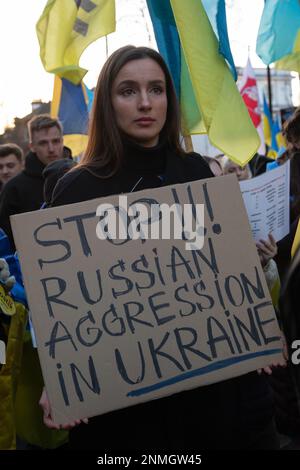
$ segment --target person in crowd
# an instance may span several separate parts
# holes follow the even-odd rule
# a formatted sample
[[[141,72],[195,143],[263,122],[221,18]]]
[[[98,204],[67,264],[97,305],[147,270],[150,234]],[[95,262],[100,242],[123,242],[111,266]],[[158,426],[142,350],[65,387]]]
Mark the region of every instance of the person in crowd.
[[[44,182],[42,173],[46,165],[53,161],[64,158],[70,158],[70,150],[63,147],[63,136],[62,127],[59,121],[47,115],[39,115],[32,118],[28,124],[29,141],[30,151],[25,159],[25,167],[23,171],[6,183],[0,197],[0,227],[4,230],[8,237],[13,248],[14,242],[9,217],[12,215],[39,209],[43,202],[43,188]]]
[[[24,166],[24,162],[23,153],[22,149],[17,145],[13,143],[8,143],[0,145],[0,182],[1,188],[11,179],[23,170]]]
[[[218,159],[207,156],[203,156],[203,158],[209,166],[212,172],[215,176],[219,176],[223,175],[223,171],[222,166],[219,160]]]
[[[60,179],[54,190],[51,207],[65,205],[107,196],[213,177],[213,173],[201,156],[195,153],[185,153],[180,145],[179,113],[176,95],[168,68],[159,53],[146,47],[125,46],[112,54],[103,67],[98,80],[93,105],[87,149],[80,163]],[[273,410],[267,381],[264,374],[260,375],[256,371],[211,385],[205,386],[88,419],[72,421],[61,427],[70,429],[70,449],[123,449],[141,451],[147,449],[181,450],[186,449],[278,449],[278,440],[273,421]],[[53,421],[47,393],[44,389],[40,402],[44,415],[44,423],[51,428],[58,428]]]
[[[300,385],[300,370],[299,366],[300,360],[300,346],[299,342],[300,336],[299,298],[300,272],[300,248],[299,246],[289,267],[289,269],[281,290],[280,303],[282,323],[286,338],[290,357],[291,357],[290,367],[294,376],[298,394],[298,399],[299,401]],[[298,435],[300,435],[300,429],[298,426]]]
[[[260,259],[271,295],[273,290],[276,291],[274,297],[278,297],[280,284],[279,279],[279,275],[276,263],[274,260],[277,254],[277,244],[272,234],[270,233],[267,240],[261,240],[256,243],[257,248]],[[249,163],[243,167],[238,165],[232,161],[225,155],[222,159],[223,175],[234,174],[237,176],[238,181],[243,181],[252,178],[252,174]],[[277,300],[273,303],[277,304]]]
[[[249,162],[250,169],[253,176],[253,177],[258,176],[264,173],[265,173],[267,166],[268,163],[270,163],[274,162],[274,159],[270,157],[256,153]]]
[[[16,309],[10,312],[4,311],[0,308],[0,338],[6,346],[6,363],[0,369],[0,450],[27,450],[60,447],[66,443],[68,436],[67,431],[47,429],[43,424],[42,417],[37,402],[42,390],[43,382],[37,352],[32,346],[32,340],[28,323],[28,308],[18,256],[12,252],[9,242],[4,232],[0,228],[0,284],[10,296]]]
[[[2,310],[1,305],[0,310],[0,327],[1,355],[5,354],[5,359],[2,365],[0,360],[0,400],[1,404],[0,409],[0,450],[12,450],[16,449],[16,431],[15,408],[16,393],[20,374],[22,355],[22,342],[26,320],[26,307],[12,296],[13,308],[10,312]],[[7,294],[12,290],[16,282],[15,277],[11,275],[10,268],[5,258],[2,258],[2,248],[7,246],[2,236],[5,235],[0,231],[0,284]]]
[[[285,136],[287,144],[287,150],[282,154],[278,160],[279,163],[284,163],[290,159],[290,233],[280,241],[278,245],[278,249],[277,262],[280,275],[282,279],[284,278],[291,262],[291,250],[298,224],[300,213],[300,108],[297,108],[293,115],[285,123],[283,127],[283,135]]]
[[[249,164],[247,164],[243,167],[237,164],[231,160],[226,156],[224,156],[222,162],[224,175],[231,174],[236,174],[238,180],[241,181],[252,178],[252,175]]]
[[[278,370],[276,378],[277,382],[274,387],[274,397],[277,404],[277,425],[281,433],[289,437],[285,449],[299,449],[300,437],[300,418],[299,405],[300,383],[300,370],[299,366],[300,358],[300,347],[299,343],[300,333],[299,302],[300,268],[300,248],[299,246],[288,268],[287,273],[282,284],[280,299],[279,303],[280,307],[280,316],[285,337],[289,356],[288,367],[286,370]]]
[[[294,221],[294,220],[299,218],[300,212],[300,108],[297,108],[293,115],[285,123],[283,127],[283,135],[285,136],[287,144],[287,149],[278,160],[280,164],[290,160],[290,172],[291,178],[290,178],[291,214],[291,225]]]
[[[63,160],[58,160],[48,164],[43,171],[44,187],[44,202],[42,208],[45,208],[51,205],[53,191],[59,179],[72,168],[77,164],[73,159],[61,159]]]
[[[0,443],[0,449],[36,450],[57,448],[63,449],[68,439],[67,431],[57,430],[46,428],[43,424],[38,402],[43,386],[43,381],[37,351],[33,346],[27,315],[27,301],[23,285],[23,281],[18,259],[18,255],[13,253],[5,233],[0,228],[0,284],[5,284],[16,304],[17,313],[11,317],[2,313],[0,307],[0,338],[7,346],[8,357],[2,372],[0,367],[0,395],[2,406],[0,410]],[[65,158],[51,162],[43,171],[45,206],[50,202],[53,190],[58,179],[76,164],[72,159]],[[27,327],[24,333],[25,322]]]
[[[294,387],[291,378],[289,369],[279,368],[271,375],[270,380],[275,407],[275,416],[277,427],[282,434],[293,437],[300,434],[300,417]],[[274,306],[278,311],[280,287],[280,279],[283,279],[291,257],[290,252],[295,230],[292,224],[292,232],[276,244],[272,234],[269,234],[268,240],[261,240],[256,244],[261,262],[272,298]],[[287,141],[293,143],[289,148],[285,156],[281,157],[281,163],[291,157],[291,165],[296,154],[297,144],[296,134],[298,135],[299,147],[300,149],[300,114],[296,114],[292,120],[287,123],[285,130]],[[224,174],[235,173],[239,181],[251,178],[251,173],[248,164],[243,168],[230,161],[227,157],[223,160],[224,170]],[[300,177],[300,173],[298,174],[297,166],[294,165],[294,170],[291,176],[291,194],[300,194],[300,189],[299,182],[295,181],[295,176]],[[295,216],[297,211],[297,197],[295,197],[294,206],[292,198],[292,204],[291,217]],[[281,310],[279,307],[278,318],[281,319]],[[283,340],[285,344],[286,342],[283,334]],[[295,227],[297,222],[293,222]]]
[[[299,389],[299,374],[297,374],[297,366],[294,367],[291,360],[293,352],[291,349],[291,345],[294,339],[297,339],[297,327],[298,323],[297,316],[299,310],[297,300],[297,282],[299,278],[299,250],[293,261],[291,254],[292,246],[299,221],[300,209],[300,108],[297,108],[293,115],[286,121],[283,127],[283,134],[286,138],[287,150],[276,160],[281,164],[290,161],[290,231],[288,235],[278,242],[278,252],[276,260],[282,284],[280,306],[280,316],[290,354],[289,366],[287,370],[278,370],[272,380],[277,413],[276,418],[278,428],[282,434],[289,436],[293,440],[299,440],[300,432]],[[295,383],[298,388],[298,392],[295,391]]]

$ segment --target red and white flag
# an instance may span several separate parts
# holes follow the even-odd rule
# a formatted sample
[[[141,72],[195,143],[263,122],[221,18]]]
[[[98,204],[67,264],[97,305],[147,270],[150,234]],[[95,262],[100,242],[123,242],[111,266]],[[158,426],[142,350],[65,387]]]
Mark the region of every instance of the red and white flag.
[[[249,57],[244,71],[239,87],[241,95],[248,109],[251,118],[253,123],[257,130],[260,137],[261,143],[258,153],[264,155],[265,153],[265,145],[263,127],[262,123],[262,119],[259,104],[259,97],[256,78]]]

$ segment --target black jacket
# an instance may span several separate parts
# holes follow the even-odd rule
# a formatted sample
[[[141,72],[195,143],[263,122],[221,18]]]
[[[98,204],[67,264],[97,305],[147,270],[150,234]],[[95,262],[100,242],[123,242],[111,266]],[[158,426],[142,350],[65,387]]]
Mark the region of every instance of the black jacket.
[[[299,341],[300,335],[300,304],[299,297],[300,275],[300,247],[298,247],[284,280],[281,291],[280,304],[280,309],[283,328],[289,350],[290,358],[295,352],[296,359],[300,357],[297,352],[300,348],[297,344],[292,349],[293,342],[297,340]],[[294,364],[291,360],[291,369],[295,377],[295,382],[297,387],[298,397],[298,402],[299,404],[300,388],[300,368],[299,364]]]
[[[0,228],[5,231],[13,248],[15,247],[9,218],[12,215],[36,210],[40,209],[44,199],[43,192],[44,180],[42,174],[45,166],[38,158],[35,153],[29,152],[26,157],[24,170],[5,184],[0,196]],[[64,153],[69,156],[68,150],[65,146]]]
[[[164,451],[177,450],[223,449],[264,448],[272,447],[272,436],[269,442],[262,432],[270,422],[272,417],[272,410],[268,388],[265,378],[254,372],[249,374],[219,383],[199,388],[131,407],[115,411],[89,419],[89,423],[78,426],[70,431],[70,444],[72,449],[130,450],[142,451],[159,449]],[[163,154],[144,148],[141,154],[132,147],[123,167],[115,176],[107,179],[100,178],[81,168],[73,170],[59,181],[54,191],[52,206],[56,206],[89,200],[94,198],[140,190],[148,188],[191,181],[214,176],[206,163],[198,154],[190,153],[185,158],[168,152]]]
[[[168,153],[163,155],[159,152],[152,153],[152,149],[143,149],[146,158],[141,157],[137,150],[136,154],[133,146],[133,152],[127,160],[122,168],[112,178],[101,178],[101,172],[96,172],[93,174],[86,170],[81,168],[73,170],[63,177],[59,182],[54,191],[52,205],[56,206],[89,200],[99,197],[103,197],[116,194],[131,192],[135,185],[142,176],[143,179],[134,190],[138,191],[148,188],[163,186],[212,177],[213,175],[206,162],[197,153],[191,153],[183,157]],[[157,178],[156,175],[161,175],[161,179]]]

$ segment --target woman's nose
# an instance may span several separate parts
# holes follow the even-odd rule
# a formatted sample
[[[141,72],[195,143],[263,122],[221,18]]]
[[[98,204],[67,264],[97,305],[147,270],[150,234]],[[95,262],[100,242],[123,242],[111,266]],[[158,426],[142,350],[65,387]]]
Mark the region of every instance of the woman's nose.
[[[146,92],[141,92],[140,96],[139,107],[141,109],[147,109],[151,108],[151,104],[148,93]]]

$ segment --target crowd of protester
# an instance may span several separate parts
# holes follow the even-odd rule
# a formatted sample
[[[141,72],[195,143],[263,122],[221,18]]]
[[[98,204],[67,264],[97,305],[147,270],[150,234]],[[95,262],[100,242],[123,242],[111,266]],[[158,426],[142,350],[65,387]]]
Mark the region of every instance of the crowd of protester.
[[[240,181],[254,177],[264,171],[269,158],[256,155],[249,164],[241,167],[222,154],[214,158],[202,156],[194,152],[186,153],[180,144],[180,120],[176,95],[169,72],[161,56],[154,50],[143,47],[126,46],[113,53],[104,66],[98,80],[90,121],[88,146],[77,165],[72,158],[71,151],[63,145],[63,130],[60,122],[47,115],[36,116],[28,123],[29,151],[24,159],[22,150],[15,144],[0,145],[0,180],[1,184],[0,205],[0,281],[11,294],[17,306],[16,314],[10,317],[1,312],[0,336],[7,348],[6,362],[0,371],[0,396],[3,405],[0,409],[0,449],[48,449],[52,448],[85,449],[100,448],[138,450],[161,448],[169,450],[195,448],[199,446],[203,449],[280,449],[280,434],[300,442],[300,417],[298,401],[299,376],[287,356],[287,367],[269,367],[261,374],[255,371],[213,384],[91,418],[80,420],[74,419],[58,427],[53,420],[49,401],[44,385],[37,351],[33,346],[28,320],[28,307],[10,223],[10,216],[26,212],[77,203],[95,198],[232,174]],[[283,337],[291,355],[291,342],[299,336],[298,304],[299,252],[292,261],[291,250],[300,214],[300,113],[298,109],[283,128],[288,147],[277,163],[291,162],[291,232],[277,244],[271,232],[267,239],[257,242],[256,246],[270,292],[278,292],[272,299],[277,312]]]

